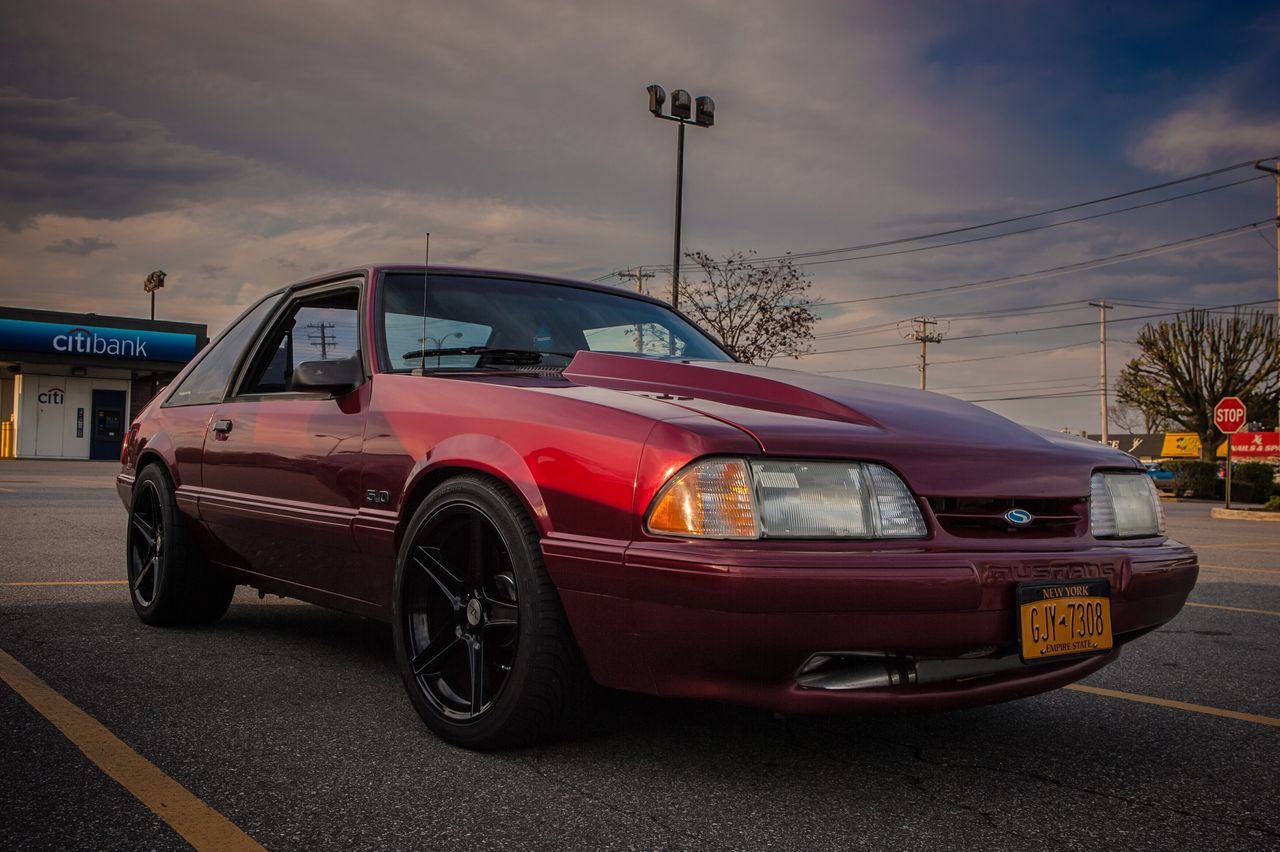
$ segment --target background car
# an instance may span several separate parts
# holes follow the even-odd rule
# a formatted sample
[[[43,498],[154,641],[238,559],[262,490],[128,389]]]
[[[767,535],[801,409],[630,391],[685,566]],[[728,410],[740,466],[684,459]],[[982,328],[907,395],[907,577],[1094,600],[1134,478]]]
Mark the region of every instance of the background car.
[[[318,277],[271,294],[247,310],[136,419],[126,436],[117,488],[128,509],[127,573],[135,611],[147,624],[209,623],[226,610],[236,583],[391,622],[398,665],[410,699],[429,727],[458,746],[491,748],[539,742],[574,729],[594,684],[661,695],[732,701],[789,713],[881,712],[959,707],[1018,698],[1075,681],[1114,660],[1121,646],[1173,618],[1196,580],[1196,554],[1164,535],[1162,512],[1150,479],[1130,455],[1079,439],[1024,428],[984,409],[936,394],[743,364],[664,302],[613,288],[514,273],[383,265]]]
[[[1144,464],[1147,474],[1158,488],[1163,491],[1172,491],[1174,486],[1174,473],[1160,462],[1153,462]]]

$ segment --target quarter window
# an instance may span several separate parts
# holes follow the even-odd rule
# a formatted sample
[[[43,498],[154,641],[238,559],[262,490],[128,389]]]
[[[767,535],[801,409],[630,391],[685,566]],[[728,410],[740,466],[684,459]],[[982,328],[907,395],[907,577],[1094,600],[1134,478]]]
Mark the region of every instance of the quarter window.
[[[204,353],[199,361],[177,386],[164,403],[164,407],[171,407],[217,403],[222,401],[230,379],[243,351],[270,313],[282,298],[277,294],[266,298],[240,316]]]

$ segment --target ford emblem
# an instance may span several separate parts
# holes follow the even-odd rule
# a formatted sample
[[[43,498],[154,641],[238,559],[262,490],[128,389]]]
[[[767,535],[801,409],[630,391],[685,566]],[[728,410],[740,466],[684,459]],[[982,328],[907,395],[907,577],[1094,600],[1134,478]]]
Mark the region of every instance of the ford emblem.
[[[1034,516],[1029,512],[1023,509],[1015,508],[1006,512],[1003,516],[1006,521],[1012,526],[1017,527],[1024,527],[1030,524],[1034,520]]]

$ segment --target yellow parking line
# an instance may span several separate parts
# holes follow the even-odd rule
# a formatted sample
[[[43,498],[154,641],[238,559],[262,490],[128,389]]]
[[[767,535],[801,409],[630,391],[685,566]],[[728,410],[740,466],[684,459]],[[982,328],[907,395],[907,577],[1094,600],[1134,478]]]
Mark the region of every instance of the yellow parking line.
[[[127,585],[127,580],[65,580],[63,581],[28,581],[0,583],[4,587],[36,587],[61,586],[106,585]]]
[[[1184,702],[1072,683],[1064,688],[1070,690],[1175,709],[1249,722],[1280,728],[1280,718],[1270,717]]]
[[[62,696],[6,652],[0,649],[0,678],[57,728],[97,766],[163,820],[195,849],[264,850],[262,846],[223,816],[124,743],[99,722]]]
[[[1208,608],[1245,613],[1260,614],[1274,616],[1280,616],[1280,612],[1257,609],[1245,608],[1221,605],[1216,605],[1192,602],[1188,602],[1184,605],[1193,607]]]
[[[1230,571],[1252,573],[1275,574],[1280,574],[1280,569],[1269,569],[1249,568],[1225,566],[1204,564],[1199,564],[1201,569],[1224,571]]]

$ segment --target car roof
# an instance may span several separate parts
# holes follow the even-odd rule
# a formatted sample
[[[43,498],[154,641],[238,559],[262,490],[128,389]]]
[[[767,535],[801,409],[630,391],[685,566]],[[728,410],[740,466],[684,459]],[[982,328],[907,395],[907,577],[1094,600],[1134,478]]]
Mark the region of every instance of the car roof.
[[[443,265],[431,265],[424,268],[428,279],[435,274],[480,279],[513,279],[560,285],[623,296],[649,302],[670,308],[669,303],[655,297],[603,284],[522,271]],[[423,264],[370,264],[317,275],[279,288],[268,295],[273,295],[339,281],[357,276],[367,276],[371,278],[386,272],[424,274]]]

